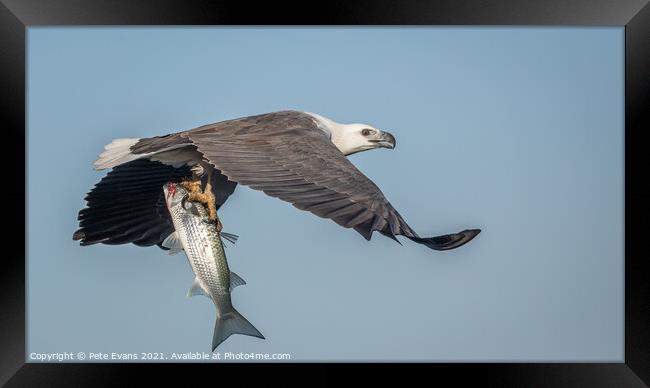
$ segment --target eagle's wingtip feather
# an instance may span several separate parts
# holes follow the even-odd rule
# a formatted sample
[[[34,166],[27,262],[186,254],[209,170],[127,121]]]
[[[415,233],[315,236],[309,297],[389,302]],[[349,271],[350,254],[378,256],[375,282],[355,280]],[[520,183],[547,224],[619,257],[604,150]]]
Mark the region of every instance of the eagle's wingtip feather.
[[[481,229],[476,228],[474,229],[467,229],[460,232],[432,237],[427,238],[411,237],[407,237],[411,240],[424,245],[432,249],[441,251],[454,249],[464,245],[475,238],[481,231]]]
[[[73,240],[75,241],[80,240],[84,238],[85,238],[85,234],[82,230],[79,230],[75,231],[72,237]]]

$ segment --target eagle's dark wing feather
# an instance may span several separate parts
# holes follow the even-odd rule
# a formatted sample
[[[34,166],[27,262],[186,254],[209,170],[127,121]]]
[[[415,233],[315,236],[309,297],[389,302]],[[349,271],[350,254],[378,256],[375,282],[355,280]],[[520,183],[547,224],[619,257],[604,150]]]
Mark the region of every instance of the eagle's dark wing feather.
[[[285,111],[223,122],[194,129],[181,134],[194,144],[207,160],[231,180],[289,202],[299,209],[309,211],[320,217],[327,218],[346,228],[353,228],[367,239],[376,231],[393,238],[397,235],[402,235],[431,248],[440,250],[456,248],[472,239],[480,231],[468,230],[459,233],[431,238],[420,238],[402,218],[375,184],[355,167],[330,141],[327,133],[318,128],[312,117],[301,112]]]
[[[159,245],[174,229],[164,201],[162,187],[166,182],[173,181],[177,182],[186,177],[191,177],[190,167],[177,168],[145,159],[139,159],[115,167],[86,195],[87,207],[79,212],[80,229],[74,233],[73,239],[81,241],[81,245],[90,245],[98,243],[113,244],[133,243],[139,246]]]

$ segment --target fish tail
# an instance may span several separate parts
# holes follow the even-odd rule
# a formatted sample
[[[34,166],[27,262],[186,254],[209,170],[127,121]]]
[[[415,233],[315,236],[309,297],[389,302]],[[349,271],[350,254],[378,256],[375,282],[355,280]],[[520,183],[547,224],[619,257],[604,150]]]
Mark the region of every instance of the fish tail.
[[[212,346],[213,351],[224,341],[230,336],[234,334],[239,334],[251,336],[263,339],[265,338],[251,323],[236,310],[233,307],[232,310],[227,313],[218,316],[215,325]]]

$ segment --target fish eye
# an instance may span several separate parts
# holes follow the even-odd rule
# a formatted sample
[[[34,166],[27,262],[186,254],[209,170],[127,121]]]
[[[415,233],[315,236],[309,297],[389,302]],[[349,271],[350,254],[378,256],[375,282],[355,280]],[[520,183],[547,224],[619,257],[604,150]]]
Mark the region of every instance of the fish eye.
[[[371,134],[372,133],[374,132],[370,129],[366,128],[364,129],[363,129],[361,133],[362,133],[363,136],[367,136]]]
[[[188,197],[188,195],[186,195],[182,197],[181,201],[181,205],[183,209],[188,210],[191,208],[191,203],[190,203],[187,201]]]

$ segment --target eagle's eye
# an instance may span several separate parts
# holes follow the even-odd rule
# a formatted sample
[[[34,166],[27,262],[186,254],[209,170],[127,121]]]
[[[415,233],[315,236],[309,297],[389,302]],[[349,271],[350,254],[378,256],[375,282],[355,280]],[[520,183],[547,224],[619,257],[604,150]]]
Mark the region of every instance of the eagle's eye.
[[[367,136],[371,134],[373,131],[370,129],[366,129],[368,128],[364,129],[363,129],[361,133],[362,133],[363,136]]]

